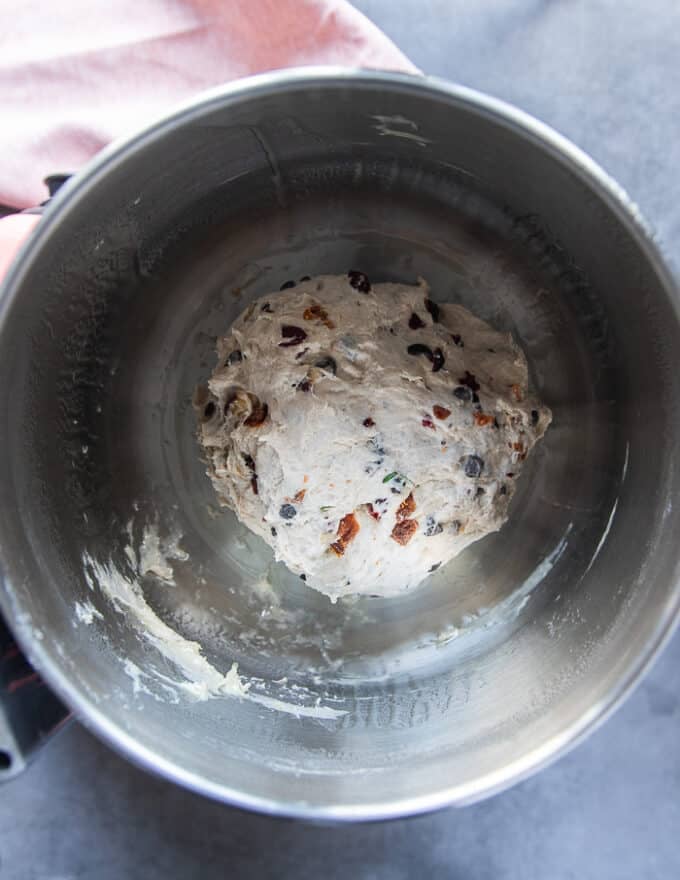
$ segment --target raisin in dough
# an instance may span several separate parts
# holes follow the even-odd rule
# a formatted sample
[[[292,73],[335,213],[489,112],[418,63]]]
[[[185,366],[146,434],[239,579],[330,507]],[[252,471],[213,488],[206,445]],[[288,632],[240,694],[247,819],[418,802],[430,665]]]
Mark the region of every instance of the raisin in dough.
[[[527,360],[509,335],[498,332],[459,305],[437,305],[429,299],[428,285],[370,284],[366,276],[354,271],[347,276],[320,276],[253,302],[217,343],[218,363],[206,387],[198,388],[194,402],[199,414],[199,438],[209,463],[208,472],[220,500],[272,547],[277,559],[333,600],[348,593],[389,597],[414,587],[467,546],[502,527],[524,461],[551,422],[551,412],[529,393]]]

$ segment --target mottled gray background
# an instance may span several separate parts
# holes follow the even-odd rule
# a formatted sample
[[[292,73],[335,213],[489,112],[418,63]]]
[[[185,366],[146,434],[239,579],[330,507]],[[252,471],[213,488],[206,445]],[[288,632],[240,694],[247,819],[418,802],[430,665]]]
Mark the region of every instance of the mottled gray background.
[[[350,878],[373,880],[432,877],[484,880],[675,878],[680,874],[680,633],[648,677],[624,707],[593,736],[557,764],[506,793],[476,806],[392,823],[336,828],[319,828],[249,815],[211,803],[134,769],[74,724],[41,754],[27,773],[0,791],[0,880],[33,880],[202,878]],[[680,165],[680,2],[674,0],[361,0],[357,4],[424,70],[500,96],[537,115],[586,149],[622,183],[647,215],[677,270],[680,223],[678,172]]]

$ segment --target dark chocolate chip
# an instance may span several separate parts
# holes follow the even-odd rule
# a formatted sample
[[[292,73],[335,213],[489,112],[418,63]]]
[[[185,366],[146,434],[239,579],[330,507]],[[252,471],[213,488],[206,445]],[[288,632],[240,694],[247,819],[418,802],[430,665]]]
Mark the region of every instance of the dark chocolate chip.
[[[240,362],[243,360],[243,356],[240,350],[236,349],[230,353],[225,362],[225,366],[230,366]]]
[[[440,370],[444,364],[445,360],[442,350],[438,348],[433,351],[426,345],[419,343],[415,343],[407,346],[407,353],[412,356],[424,356],[428,358],[433,365],[432,371],[436,372]]]
[[[371,289],[370,281],[364,273],[356,270],[350,270],[348,273],[349,282],[351,286],[360,292],[365,293],[369,293]]]
[[[425,536],[433,536],[439,534],[443,532],[443,526],[437,522],[433,516],[428,516],[426,520]]]
[[[476,492],[476,496],[474,497],[480,497],[485,494],[485,489],[482,487],[477,487]]]
[[[531,423],[533,426],[537,425],[537,424],[539,420],[539,414],[537,410],[533,409],[532,411],[531,409]]]
[[[282,519],[291,520],[297,515],[297,511],[295,507],[290,503],[286,503],[280,507],[279,514]]]
[[[481,476],[484,468],[484,460],[478,456],[473,454],[465,457],[464,462],[464,469],[466,476],[473,478],[477,478]]]
[[[205,406],[203,414],[206,419],[210,419],[214,414],[216,410],[216,406],[214,402],[210,401]]]
[[[434,302],[428,298],[424,303],[426,309],[431,316],[434,323],[439,322],[440,318],[440,307]]]
[[[374,420],[370,417],[365,418],[362,423],[364,427],[370,428],[371,427],[375,426]]]
[[[426,326],[424,321],[414,312],[411,316],[409,320],[409,325],[410,329],[415,330],[420,329]]]
[[[461,385],[469,387],[471,391],[476,392],[480,390],[480,386],[476,379],[475,375],[466,370],[463,377],[458,378],[458,381]]]
[[[273,526],[272,525],[270,529],[272,537],[276,537],[277,535],[277,531],[275,527]]]
[[[498,495],[503,496],[507,495],[507,487],[503,484],[499,489]]]
[[[288,280],[281,285],[280,288],[281,291],[288,289],[293,288],[296,286],[295,282],[292,280]]]
[[[432,372],[438,372],[442,368],[445,362],[445,358],[441,348],[436,348],[433,353],[432,361],[433,365]]]
[[[471,390],[467,387],[463,386],[457,386],[453,391],[453,395],[459,400],[466,402],[470,402],[472,399],[472,394]]]
[[[441,562],[439,562],[434,564],[428,569],[428,573],[432,573],[436,571],[441,565]]]
[[[299,576],[301,580],[306,582],[307,578],[307,577],[304,573]],[[300,280],[304,280],[306,279],[302,279]]]
[[[246,453],[242,453],[242,457],[244,462],[251,472],[255,472],[255,462],[252,456]]]
[[[460,335],[461,334],[452,334],[451,338],[455,345],[462,348],[464,347],[464,344]]]
[[[421,343],[416,343],[408,346],[407,353],[412,356],[418,356],[425,355],[429,360],[433,360],[433,352],[428,346]]]
[[[309,281],[311,280],[311,276],[307,275],[305,275],[300,278],[300,283],[304,282]]]
[[[282,336],[286,341],[278,343],[280,347],[289,347],[299,345],[307,338],[307,334],[302,328],[292,325],[283,325],[281,329]]]
[[[261,312],[269,313],[273,313],[273,310],[269,302],[267,302],[263,304],[261,308]]]
[[[337,366],[336,362],[331,356],[326,356],[321,358],[314,363],[314,366],[325,371],[326,372],[331,374],[336,375],[337,371]]]
[[[475,392],[473,392],[472,399],[473,403],[478,404],[480,403],[480,399],[477,393]]]

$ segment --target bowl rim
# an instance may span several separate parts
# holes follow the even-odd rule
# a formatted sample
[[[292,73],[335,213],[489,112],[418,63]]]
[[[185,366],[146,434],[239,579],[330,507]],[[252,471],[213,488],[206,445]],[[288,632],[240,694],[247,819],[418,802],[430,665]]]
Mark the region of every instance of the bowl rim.
[[[670,639],[680,616],[680,580],[670,585],[668,597],[658,611],[657,622],[643,647],[627,662],[616,683],[605,696],[556,734],[506,765],[466,783],[445,783],[437,790],[424,795],[351,805],[286,802],[254,795],[207,779],[156,753],[109,719],[95,701],[69,679],[62,661],[47,639],[35,639],[30,614],[14,592],[9,574],[0,565],[0,609],[30,662],[85,726],[132,763],[196,792],[234,806],[270,815],[318,821],[360,821],[389,819],[425,813],[445,807],[467,805],[506,789],[552,763],[598,728],[632,692]],[[244,78],[197,94],[140,131],[110,143],[66,182],[47,207],[44,216],[13,262],[0,287],[0,333],[24,279],[66,207],[85,199],[98,180],[137,151],[180,124],[190,123],[211,110],[292,89],[371,87],[379,86],[446,100],[495,119],[525,139],[530,138],[571,170],[609,207],[629,232],[666,289],[680,319],[680,290],[647,222],[628,194],[587,154],[549,126],[507,102],[434,76],[334,67],[317,66],[274,71]]]

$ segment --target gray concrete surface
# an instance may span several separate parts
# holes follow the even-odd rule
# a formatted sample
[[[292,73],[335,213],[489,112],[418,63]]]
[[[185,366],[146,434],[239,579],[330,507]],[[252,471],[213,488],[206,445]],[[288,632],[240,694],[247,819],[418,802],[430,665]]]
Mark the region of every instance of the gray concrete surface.
[[[399,880],[417,877],[461,878],[465,880],[619,880],[663,880],[680,876],[680,678],[680,637],[678,633],[662,658],[625,706],[585,743],[539,775],[486,802],[467,808],[392,823],[338,828],[318,828],[245,814],[207,802],[129,766],[75,724],[43,751],[29,771],[0,791],[0,880],[115,880],[159,880],[163,878],[355,878],[359,880]],[[541,117],[586,149],[624,185],[650,219],[677,269],[680,240],[680,6],[676,0],[361,0],[356,4],[397,42],[422,69],[498,95]]]

